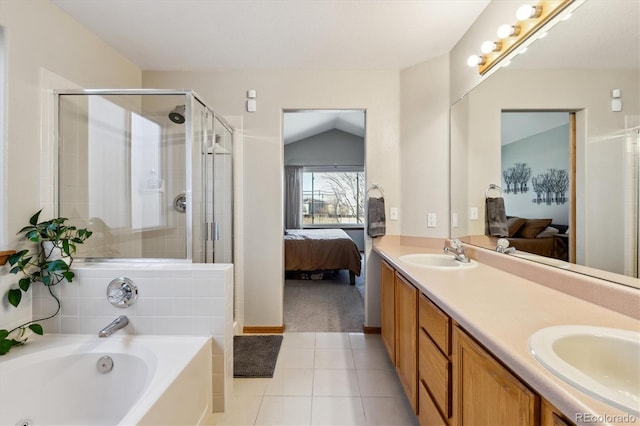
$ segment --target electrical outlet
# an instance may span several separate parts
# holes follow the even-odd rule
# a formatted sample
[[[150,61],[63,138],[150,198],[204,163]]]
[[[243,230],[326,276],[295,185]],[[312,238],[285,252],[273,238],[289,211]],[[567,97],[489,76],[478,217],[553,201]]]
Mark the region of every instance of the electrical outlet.
[[[436,227],[436,214],[434,213],[428,213],[428,216],[427,227],[433,228]]]
[[[478,208],[476,207],[471,207],[470,212],[470,219],[473,220],[478,220]]]
[[[391,207],[390,210],[390,220],[398,220],[398,208],[396,207]]]

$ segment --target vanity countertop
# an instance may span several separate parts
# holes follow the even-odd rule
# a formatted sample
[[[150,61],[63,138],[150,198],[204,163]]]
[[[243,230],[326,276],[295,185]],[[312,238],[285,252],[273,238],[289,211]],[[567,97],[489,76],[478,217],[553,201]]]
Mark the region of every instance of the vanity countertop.
[[[640,424],[640,418],[629,415],[576,389],[559,378],[538,363],[529,350],[528,338],[537,330],[554,325],[586,325],[640,331],[640,320],[491,266],[481,260],[476,267],[452,271],[418,267],[399,260],[400,256],[413,253],[442,253],[443,240],[425,239],[426,244],[413,244],[417,239],[388,236],[374,240],[374,250],[434,302],[464,329],[483,345],[532,388],[577,424]],[[541,275],[555,272],[543,266],[530,266],[531,261],[526,266],[540,269]],[[634,289],[631,295],[637,299],[631,302],[640,305],[640,291]],[[585,413],[582,423],[576,417],[577,413]],[[627,299],[629,289],[623,290]],[[612,287],[604,281],[603,286]]]

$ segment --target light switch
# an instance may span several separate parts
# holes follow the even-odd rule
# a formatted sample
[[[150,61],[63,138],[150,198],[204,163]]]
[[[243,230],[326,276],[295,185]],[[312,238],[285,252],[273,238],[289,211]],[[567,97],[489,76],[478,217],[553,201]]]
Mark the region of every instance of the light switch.
[[[611,111],[614,112],[618,112],[622,111],[622,100],[619,98],[615,98],[611,100]]]
[[[452,226],[453,228],[457,228],[459,226],[458,223],[458,213],[452,213]]]
[[[250,112],[256,112],[256,106],[257,108],[256,99],[248,99],[247,102],[247,111]]]
[[[390,220],[398,220],[398,208],[396,207],[391,207],[390,210]]]
[[[436,227],[436,214],[434,213],[428,213],[428,217],[427,226],[431,228]]]
[[[478,208],[476,207],[472,207],[470,210],[470,219],[473,220],[478,220]]]

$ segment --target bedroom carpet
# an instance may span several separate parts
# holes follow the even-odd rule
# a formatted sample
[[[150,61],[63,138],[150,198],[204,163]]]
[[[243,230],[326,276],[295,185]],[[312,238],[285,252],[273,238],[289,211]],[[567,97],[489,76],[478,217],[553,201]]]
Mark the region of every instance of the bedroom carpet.
[[[248,335],[246,336],[234,336],[234,377],[252,378],[273,377],[273,374],[283,338],[283,335]]]
[[[285,280],[284,299],[284,319],[286,332],[362,332],[364,321],[364,302],[361,294],[363,281],[362,277],[358,277],[355,285],[350,285],[343,275],[347,272],[341,271],[331,280]]]

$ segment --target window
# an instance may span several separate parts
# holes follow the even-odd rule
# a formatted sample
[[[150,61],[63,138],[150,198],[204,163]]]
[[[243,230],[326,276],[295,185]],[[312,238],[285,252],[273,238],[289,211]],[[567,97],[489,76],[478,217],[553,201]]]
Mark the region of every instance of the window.
[[[305,168],[303,174],[303,195],[302,199],[303,221],[303,226],[316,225],[358,225],[364,223],[364,171],[360,170],[335,170],[330,171],[320,168]]]

